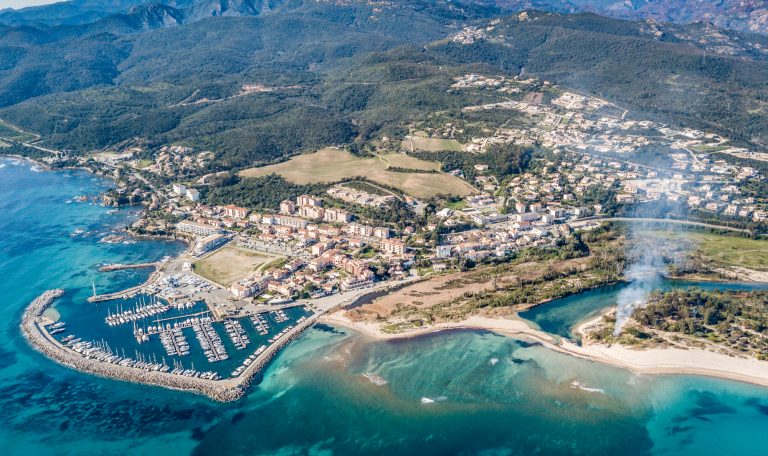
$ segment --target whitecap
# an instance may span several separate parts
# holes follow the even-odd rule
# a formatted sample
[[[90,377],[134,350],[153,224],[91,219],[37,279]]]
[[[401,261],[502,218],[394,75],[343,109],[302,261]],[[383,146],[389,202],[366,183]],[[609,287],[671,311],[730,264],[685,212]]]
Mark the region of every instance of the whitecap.
[[[573,381],[570,385],[572,388],[576,388],[585,391],[589,392],[594,393],[606,394],[604,390],[600,388],[593,388],[582,385],[581,383],[577,381]]]
[[[499,358],[494,357],[489,360],[489,365],[494,366],[499,362]]]
[[[388,383],[388,381],[379,375],[374,373],[363,373],[362,376],[366,378],[372,383],[377,386],[382,386]]]

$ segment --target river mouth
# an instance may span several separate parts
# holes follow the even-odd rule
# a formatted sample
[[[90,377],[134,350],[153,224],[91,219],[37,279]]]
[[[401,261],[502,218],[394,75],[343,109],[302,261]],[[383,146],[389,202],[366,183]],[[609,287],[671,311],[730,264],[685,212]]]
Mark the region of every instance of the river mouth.
[[[517,314],[535,328],[551,334],[570,339],[579,339],[576,329],[582,324],[615,307],[619,293],[630,285],[625,283],[618,283],[547,302]],[[709,282],[687,281],[660,278],[657,283],[657,290],[666,290],[693,287],[709,290],[768,290],[768,284],[758,283],[726,282]]]

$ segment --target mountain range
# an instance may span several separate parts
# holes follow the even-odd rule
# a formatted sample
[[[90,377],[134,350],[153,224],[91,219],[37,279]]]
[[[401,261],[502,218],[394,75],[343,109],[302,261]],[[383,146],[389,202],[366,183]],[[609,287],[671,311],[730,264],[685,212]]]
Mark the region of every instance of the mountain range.
[[[533,10],[566,13],[590,12],[619,19],[634,20],[652,19],[661,22],[684,24],[699,22],[712,23],[720,28],[768,34],[768,2],[761,0],[456,0],[452,3],[458,8],[481,6],[488,9],[506,13]],[[24,25],[38,26],[83,25],[117,14],[124,16],[120,20],[136,23],[140,22],[147,28],[187,23],[213,16],[251,16],[263,14],[291,2],[287,0],[156,0],[70,0],[49,5],[25,8],[19,10],[7,9],[0,11],[0,24],[15,26]],[[329,1],[325,3],[349,4],[351,1]],[[369,2],[386,5],[390,2]]]
[[[131,4],[129,0],[107,2],[112,12],[89,22],[74,14],[49,23],[36,7],[34,24],[0,25],[0,119],[41,135],[48,146],[79,153],[108,148],[138,148],[150,155],[164,144],[179,143],[214,152],[216,170],[270,162],[306,149],[398,135],[411,120],[457,105],[462,101],[447,92],[455,78],[471,72],[514,75],[524,71],[573,89],[598,95],[646,117],[721,133],[738,142],[768,145],[768,36],[722,29],[707,23],[680,25],[652,20],[631,21],[614,19],[590,13],[511,12],[511,2],[408,0],[179,0],[157,4]],[[470,28],[478,38],[465,44],[454,38]],[[78,0],[83,12],[97,3],[91,0]]]

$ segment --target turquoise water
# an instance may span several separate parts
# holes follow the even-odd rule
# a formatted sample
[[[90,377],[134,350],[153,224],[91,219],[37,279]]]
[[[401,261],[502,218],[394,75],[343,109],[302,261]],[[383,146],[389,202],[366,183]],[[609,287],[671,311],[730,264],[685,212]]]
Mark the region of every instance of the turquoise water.
[[[153,260],[181,249],[180,245],[156,240],[114,245],[98,244],[100,238],[133,217],[129,212],[107,214],[107,209],[85,203],[66,203],[79,194],[96,194],[110,183],[81,172],[39,173],[0,158],[0,202],[0,304],[4,310],[0,328],[0,444],[4,455],[154,454],[237,455],[250,454],[488,454],[720,454],[762,455],[768,453],[768,389],[712,379],[675,376],[636,376],[626,371],[561,355],[538,346],[483,332],[451,332],[406,341],[376,342],[348,332],[318,325],[290,346],[269,367],[262,382],[237,404],[218,404],[196,395],[92,377],[54,364],[27,347],[19,334],[18,323],[25,304],[45,289],[63,285],[68,295],[57,305],[68,321],[95,310],[85,300],[93,280],[100,291],[114,290],[141,281],[145,272],[97,273],[97,263]],[[82,236],[70,236],[78,227],[85,230]]]

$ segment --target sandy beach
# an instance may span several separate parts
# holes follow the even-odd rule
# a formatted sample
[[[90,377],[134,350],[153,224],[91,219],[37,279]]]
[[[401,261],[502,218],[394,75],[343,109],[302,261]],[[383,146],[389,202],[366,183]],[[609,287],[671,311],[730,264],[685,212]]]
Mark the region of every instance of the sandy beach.
[[[321,317],[320,322],[349,328],[369,337],[382,340],[415,337],[453,329],[479,329],[491,331],[506,336],[539,342],[547,348],[566,354],[627,369],[639,374],[695,375],[713,377],[749,383],[768,387],[768,362],[749,358],[741,358],[699,349],[662,348],[642,349],[634,349],[614,344],[610,346],[594,344],[581,346],[567,340],[558,340],[553,336],[529,326],[522,320],[473,316],[458,322],[441,323],[401,333],[383,333],[377,323],[355,322],[345,316],[343,311]],[[603,317],[599,317],[580,326],[580,331]]]
[[[531,328],[523,320],[500,318],[494,318],[478,316],[473,316],[461,321],[440,323],[400,333],[387,333],[382,331],[377,323],[351,321],[342,311],[329,315],[324,315],[318,322],[349,328],[366,336],[377,339],[400,339],[421,336],[447,330],[464,329],[470,330],[474,329],[491,331],[496,333],[513,337],[531,339],[549,344],[556,344],[556,339],[547,333]]]

